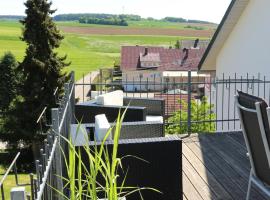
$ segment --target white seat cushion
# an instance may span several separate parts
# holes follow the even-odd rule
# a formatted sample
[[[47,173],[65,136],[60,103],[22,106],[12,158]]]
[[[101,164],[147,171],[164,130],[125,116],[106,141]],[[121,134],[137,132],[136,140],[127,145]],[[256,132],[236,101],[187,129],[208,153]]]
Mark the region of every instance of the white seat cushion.
[[[110,125],[105,115],[106,114],[99,114],[101,115],[96,115],[95,118],[95,140],[98,141],[103,141],[103,140],[107,133],[110,128]],[[111,134],[110,134],[107,139],[108,140],[112,140],[112,138]]]
[[[71,124],[70,127],[70,136],[72,144],[76,146],[83,146],[88,145],[88,138],[86,129],[84,125],[82,124]]]
[[[88,105],[92,105],[97,101],[95,100],[89,100],[91,101],[80,102],[76,104],[79,105],[83,105],[87,106]]]
[[[111,92],[97,96],[96,99],[96,104],[100,105],[115,106],[123,106],[123,91],[119,90],[113,92]]]
[[[161,116],[146,116],[146,121],[151,122],[159,122],[163,123],[163,117]]]

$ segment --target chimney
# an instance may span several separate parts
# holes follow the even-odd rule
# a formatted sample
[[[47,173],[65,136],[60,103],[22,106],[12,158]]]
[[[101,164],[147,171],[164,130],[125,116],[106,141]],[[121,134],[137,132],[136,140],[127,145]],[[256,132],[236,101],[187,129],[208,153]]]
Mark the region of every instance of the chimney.
[[[146,46],[145,51],[143,55],[144,56],[148,55],[148,48]]]
[[[182,58],[181,66],[183,66],[187,59],[188,59],[189,53],[189,49],[185,48],[183,49],[183,53],[185,53],[183,60]]]
[[[192,47],[197,48],[198,47],[199,39],[196,39],[194,43],[194,46]]]

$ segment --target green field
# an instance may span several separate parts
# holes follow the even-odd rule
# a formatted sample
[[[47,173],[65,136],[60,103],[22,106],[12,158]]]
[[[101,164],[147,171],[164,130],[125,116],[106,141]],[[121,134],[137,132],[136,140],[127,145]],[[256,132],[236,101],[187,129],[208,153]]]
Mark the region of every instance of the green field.
[[[168,47],[175,44],[176,40],[187,39],[195,39],[191,37],[162,36],[136,36],[128,35],[130,36],[118,35],[114,36],[108,35],[89,35],[71,34],[63,33],[65,36],[60,49],[57,50],[61,56],[67,54],[68,60],[72,63],[70,67],[66,68],[67,71],[75,70],[76,74],[76,79],[80,78],[91,71],[99,69],[99,68],[112,67],[115,59],[119,58],[121,46],[126,45],[155,45]],[[0,21],[0,55],[3,55],[4,52],[11,51],[19,61],[23,60],[26,44],[18,39],[21,35],[21,25],[15,21]],[[62,22],[58,25],[78,26],[78,23],[74,22]]]
[[[128,29],[129,28],[157,28],[172,29],[189,30],[191,29],[187,27],[188,25],[193,26],[201,27],[205,30],[214,29],[218,26],[215,24],[207,24],[187,23],[177,23],[162,21],[142,20],[140,21],[128,21],[128,25],[129,24],[127,27],[110,25],[105,25],[89,24],[85,24],[79,23],[75,21],[59,22],[56,23],[60,26],[83,27],[105,27],[120,28],[118,29],[124,28]]]

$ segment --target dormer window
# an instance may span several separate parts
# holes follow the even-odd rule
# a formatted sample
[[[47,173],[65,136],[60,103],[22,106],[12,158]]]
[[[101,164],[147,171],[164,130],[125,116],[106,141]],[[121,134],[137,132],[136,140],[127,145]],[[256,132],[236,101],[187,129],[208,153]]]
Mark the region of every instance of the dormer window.
[[[140,53],[140,67],[143,68],[157,68],[161,65],[160,54],[158,53],[149,53],[148,49],[146,48],[145,47],[145,51],[144,53]]]

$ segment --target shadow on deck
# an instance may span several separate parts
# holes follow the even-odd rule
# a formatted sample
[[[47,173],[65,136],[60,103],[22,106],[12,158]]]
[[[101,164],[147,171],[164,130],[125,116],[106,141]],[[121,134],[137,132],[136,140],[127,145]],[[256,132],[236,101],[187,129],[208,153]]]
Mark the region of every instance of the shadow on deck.
[[[194,200],[222,199],[231,199],[240,200],[245,199],[247,191],[250,168],[250,164],[246,154],[247,152],[242,133],[225,133],[223,134],[196,134],[183,140],[183,188],[184,194],[183,199]],[[258,200],[265,200],[267,199],[261,191],[254,187],[252,188],[251,199]]]

